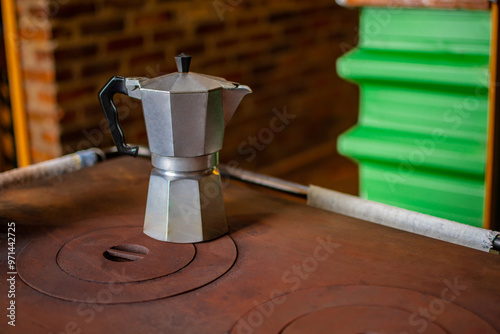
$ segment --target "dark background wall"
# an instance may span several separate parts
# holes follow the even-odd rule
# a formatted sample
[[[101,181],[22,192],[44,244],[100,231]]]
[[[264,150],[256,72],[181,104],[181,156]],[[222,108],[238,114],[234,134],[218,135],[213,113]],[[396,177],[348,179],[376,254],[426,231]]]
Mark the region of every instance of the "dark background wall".
[[[53,18],[53,37],[57,42],[55,53],[56,75],[58,86],[58,101],[64,113],[61,123],[61,143],[65,153],[82,148],[86,139],[105,146],[112,145],[110,134],[105,133],[102,139],[97,130],[104,117],[95,95],[112,75],[152,77],[176,71],[173,57],[181,51],[193,55],[191,71],[219,76],[250,86],[255,93],[246,96],[227,129],[221,160],[236,160],[245,167],[262,168],[334,139],[337,135],[355,122],[357,112],[355,87],[338,78],[335,71],[335,59],[343,53],[342,43],[354,44],[358,12],[338,7],[333,0],[303,1],[220,0],[210,1],[116,0],[96,1],[73,0],[62,6]],[[128,141],[146,144],[147,140],[141,111],[137,101],[120,99],[124,130]],[[282,114],[284,109],[293,116],[283,131],[270,133],[267,129],[277,110]]]
[[[218,76],[250,86],[254,93],[245,97],[227,129],[220,161],[233,162],[242,167],[282,176],[295,171],[311,170],[310,166],[324,166],[323,160],[335,156],[335,141],[338,134],[355,124],[357,115],[357,87],[336,77],[335,62],[338,57],[356,44],[358,11],[339,7],[333,0],[300,1],[296,0],[195,0],[187,1],[165,0],[18,0],[22,58],[30,126],[33,161],[38,161],[94,146],[107,147],[113,144],[96,94],[112,75],[153,77],[176,71],[174,56],[181,52],[192,54],[191,71]],[[127,142],[147,145],[145,127],[139,101],[118,96],[117,101]]]

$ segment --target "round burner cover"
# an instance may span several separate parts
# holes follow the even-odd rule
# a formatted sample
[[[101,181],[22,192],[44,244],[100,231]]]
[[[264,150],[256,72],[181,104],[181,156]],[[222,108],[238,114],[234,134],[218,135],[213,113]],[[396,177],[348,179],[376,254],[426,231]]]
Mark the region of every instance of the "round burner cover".
[[[267,301],[253,308],[241,317],[233,327],[230,333],[281,333],[285,334],[306,333],[384,333],[391,334],[430,333],[434,334],[451,333],[497,333],[489,324],[473,313],[453,303],[448,302],[438,297],[416,291],[399,288],[376,286],[329,286],[297,291],[283,295]]]
[[[194,244],[179,244],[169,243],[153,240],[144,234],[141,227],[117,227],[90,232],[74,239],[65,244],[60,250],[57,255],[56,261],[60,268],[71,276],[93,282],[107,283],[111,281],[118,282],[137,282],[152,279],[171,274],[187,266],[195,258],[196,250]],[[119,277],[112,273],[123,270],[127,274]]]
[[[294,320],[285,327],[281,333],[286,334],[312,333],[323,334],[336,333],[341,334],[364,333],[392,333],[396,334],[415,333],[418,328],[412,326],[411,318],[412,314],[408,311],[390,307],[374,306],[345,306],[339,307],[327,308],[312,312],[305,315]],[[436,324],[431,322],[426,325],[425,331],[428,333],[445,334],[448,333]]]
[[[118,216],[89,220],[67,228],[34,240],[21,251],[18,257],[18,274],[25,283],[34,289],[50,296],[66,300],[90,303],[109,304],[129,303],[160,299],[183,293],[198,288],[215,280],[227,272],[235,262],[237,255],[237,247],[228,235],[209,242],[194,244],[176,244],[159,241],[151,238],[142,233],[142,226],[119,226],[96,230],[95,226],[111,226],[118,223],[129,223],[131,218]],[[142,225],[142,219],[137,222]]]

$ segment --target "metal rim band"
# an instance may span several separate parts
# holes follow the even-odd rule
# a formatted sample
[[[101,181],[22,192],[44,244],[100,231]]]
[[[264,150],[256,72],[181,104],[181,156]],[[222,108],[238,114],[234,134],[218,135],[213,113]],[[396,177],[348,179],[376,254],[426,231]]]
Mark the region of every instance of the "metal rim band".
[[[152,165],[156,168],[169,171],[182,172],[187,172],[202,171],[214,168],[218,163],[218,152],[216,152],[211,154],[202,156],[192,157],[171,157],[163,156],[153,153],[152,154]]]

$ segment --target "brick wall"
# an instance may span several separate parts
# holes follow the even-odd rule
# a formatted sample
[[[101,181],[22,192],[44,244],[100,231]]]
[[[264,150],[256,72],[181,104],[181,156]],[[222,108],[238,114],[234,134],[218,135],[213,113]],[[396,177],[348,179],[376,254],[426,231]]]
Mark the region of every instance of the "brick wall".
[[[57,88],[54,75],[55,71],[54,66],[53,52],[55,44],[51,37],[50,9],[48,0],[17,0],[19,33],[17,37],[19,41],[22,72],[24,79],[26,106],[30,137],[31,153],[34,162],[50,159],[61,155],[59,119],[62,111],[57,104]]]
[[[50,31],[44,29],[40,39],[52,38],[53,53],[40,52],[40,63],[45,70],[45,57],[53,59],[54,75],[38,76],[33,73],[36,88],[45,87],[28,95],[37,106],[52,104],[51,117],[58,117],[60,132],[55,131],[50,135],[41,136],[37,122],[32,136],[54,143],[55,148],[48,153],[66,153],[92,146],[111,146],[112,142],[96,94],[112,75],[152,77],[176,71],[173,57],[181,51],[193,55],[191,70],[221,77],[248,85],[253,89],[254,93],[245,97],[227,129],[221,161],[235,160],[243,167],[259,169],[326,142],[334,140],[339,133],[356,122],[357,100],[355,87],[339,79],[335,72],[335,59],[346,50],[340,44],[346,41],[354,45],[358,12],[339,7],[331,0],[304,1],[276,0],[271,1],[251,0],[200,0],[184,1],[162,0],[37,0],[46,4],[46,16],[50,23]],[[121,97],[117,101],[127,142],[146,144],[147,140],[139,101]],[[276,114],[285,110],[295,117],[284,121],[288,125],[283,128]],[[33,154],[42,158],[45,153],[38,154],[36,146]],[[34,0],[21,0],[23,4]]]
[[[6,57],[2,52],[0,55],[0,172],[14,168],[15,164],[15,155],[13,133],[13,124],[10,109],[10,96],[8,84]],[[0,46],[4,47],[4,41],[3,36],[0,36]]]

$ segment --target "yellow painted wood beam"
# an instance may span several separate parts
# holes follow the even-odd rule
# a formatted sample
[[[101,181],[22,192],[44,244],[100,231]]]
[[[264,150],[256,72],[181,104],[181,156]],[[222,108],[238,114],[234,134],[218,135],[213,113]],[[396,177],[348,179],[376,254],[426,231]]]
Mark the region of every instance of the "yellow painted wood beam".
[[[497,68],[498,46],[498,3],[492,3],[491,12],[491,41],[490,64],[489,100],[488,125],[487,163],[486,165],[485,186],[485,199],[484,222],[483,227],[488,229],[493,228],[491,220],[493,219],[492,214],[494,197],[493,194],[494,181],[495,175],[493,175],[494,171],[494,161],[495,157],[494,153],[495,149],[495,136],[499,136],[500,134],[495,132],[495,125],[498,121],[495,114],[496,104],[499,101],[495,101],[496,97]]]
[[[29,165],[31,161],[29,141],[29,136],[25,104],[23,81],[20,62],[19,37],[16,14],[15,0],[1,0],[2,15],[4,32],[4,38],[9,85],[9,90],[11,102],[12,114],[16,152],[17,165],[21,167]]]

